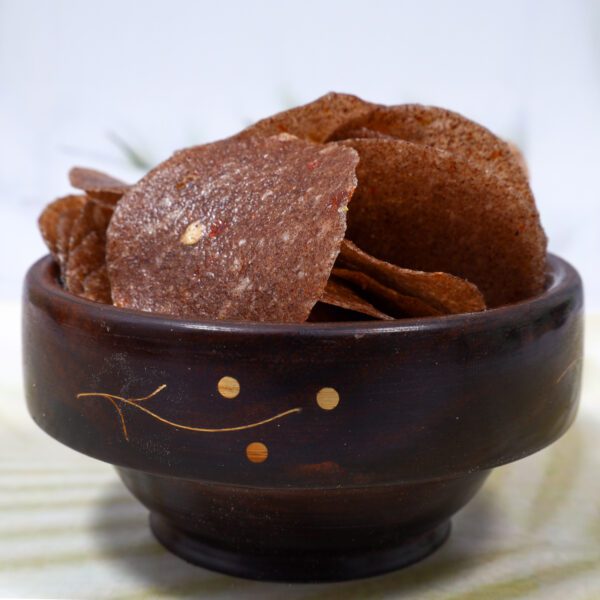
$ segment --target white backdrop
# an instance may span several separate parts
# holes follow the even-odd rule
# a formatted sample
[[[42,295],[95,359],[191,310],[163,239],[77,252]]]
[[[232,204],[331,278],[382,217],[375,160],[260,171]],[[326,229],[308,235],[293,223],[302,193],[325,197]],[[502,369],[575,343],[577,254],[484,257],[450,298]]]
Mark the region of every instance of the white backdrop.
[[[44,250],[34,223],[44,203],[67,191],[66,171],[74,164],[93,166],[132,180],[141,175],[121,147],[123,140],[145,163],[154,164],[177,148],[225,136],[257,118],[332,90],[351,92],[370,100],[388,103],[411,101],[441,105],[461,112],[522,145],[532,172],[532,184],[553,251],[573,261],[585,278],[588,308],[600,311],[600,183],[600,0],[528,1],[345,1],[307,0],[279,1],[87,0],[0,0],[0,300],[17,300],[24,271]]]

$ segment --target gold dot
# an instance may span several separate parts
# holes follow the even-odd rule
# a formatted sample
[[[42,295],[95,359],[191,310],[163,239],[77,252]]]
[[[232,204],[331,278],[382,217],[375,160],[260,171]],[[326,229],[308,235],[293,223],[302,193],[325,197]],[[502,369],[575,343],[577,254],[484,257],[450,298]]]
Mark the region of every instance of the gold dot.
[[[247,446],[246,451],[246,455],[249,461],[255,463],[261,463],[265,461],[268,457],[268,449],[266,445],[260,442],[252,442]]]
[[[193,222],[189,224],[184,232],[180,238],[180,243],[187,245],[194,245],[201,239],[204,234],[204,226],[199,220]]]
[[[219,380],[218,385],[218,390],[221,395],[226,398],[231,399],[237,397],[240,391],[240,385],[238,381],[234,378],[229,376],[225,376]]]
[[[328,387],[320,389],[316,398],[318,406],[324,410],[331,410],[337,407],[339,403],[340,399],[338,392],[334,388]]]

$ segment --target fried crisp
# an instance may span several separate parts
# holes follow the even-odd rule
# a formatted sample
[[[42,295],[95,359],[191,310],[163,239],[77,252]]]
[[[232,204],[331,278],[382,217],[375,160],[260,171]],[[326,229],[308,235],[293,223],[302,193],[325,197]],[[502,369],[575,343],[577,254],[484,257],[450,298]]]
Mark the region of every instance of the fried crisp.
[[[344,135],[343,139],[399,139],[395,137],[386,133],[365,127],[357,127],[359,128],[348,130],[344,130]]]
[[[350,310],[324,303],[325,302],[318,301],[313,307],[307,319],[307,322],[316,323],[345,322],[374,320],[374,317],[370,316]]]
[[[69,195],[56,200],[45,207],[38,220],[38,224],[43,238],[48,248],[57,261],[61,270],[61,277],[64,277],[64,268],[66,264],[68,249],[68,242],[72,225],[75,220],[79,215],[86,202],[85,196],[73,195]]]
[[[69,173],[69,180],[72,186],[78,189],[85,191],[91,198],[96,199],[109,204],[115,204],[132,186],[118,179],[99,171],[82,167],[73,167]]]
[[[369,113],[374,105],[352,95],[331,92],[310,103],[284,111],[259,121],[239,133],[236,137],[269,136],[284,133],[288,133],[305,140],[321,143],[326,141],[338,128],[343,127],[346,123]]]
[[[507,140],[507,144],[515,159],[520,166],[526,178],[529,180],[529,168],[527,162],[523,153],[520,147],[516,144]]]
[[[398,267],[394,264],[379,260],[363,251],[354,244],[348,240],[343,240],[339,259],[339,263],[364,273],[384,285],[404,295],[417,298],[443,314],[450,314],[481,311],[486,308],[484,298],[475,285],[459,277],[443,272],[426,272]]]
[[[332,271],[332,276],[361,290],[361,296],[378,308],[395,318],[433,316],[438,316],[445,313],[431,305],[417,297],[399,293],[395,290],[382,284],[363,272],[354,270],[334,267]]]
[[[346,94],[330,93],[310,103],[267,117],[226,140],[179,151],[133,186],[97,170],[75,167],[68,173],[72,185],[86,193],[57,199],[40,215],[39,224],[45,242],[59,264],[64,287],[77,295],[119,306],[195,319],[199,318],[288,322],[433,316],[478,311],[526,299],[542,292],[545,284],[546,240],[528,181],[527,166],[518,148],[459,114],[441,108],[411,104],[386,107]]]
[[[181,151],[149,173],[120,200],[108,230],[107,261],[114,304],[120,306],[193,318],[297,322],[304,321],[325,287],[346,229],[346,206],[356,186],[355,168],[359,158],[353,149],[337,145],[316,145],[285,134],[268,138],[230,139]]]
[[[66,289],[82,297],[99,302],[110,303],[111,298],[110,286],[106,269],[106,230],[113,213],[111,208],[99,205],[92,201],[88,201],[83,208],[78,218],[74,221],[71,231],[64,281]]]
[[[320,299],[320,302],[351,311],[367,315],[380,320],[393,320],[393,317],[388,315],[377,309],[340,280],[334,278],[330,278]]]
[[[476,285],[482,293],[489,308],[540,294],[545,284],[546,239],[533,201],[521,188],[510,185],[490,171],[433,147],[417,145],[399,140],[382,140],[364,139],[341,142],[356,149],[361,157],[357,172],[359,183],[352,202],[347,236],[366,252],[384,261],[410,269],[451,273]]]
[[[529,190],[526,171],[523,170],[522,159],[516,154],[511,146],[484,127],[454,112],[441,108],[416,104],[404,104],[393,106],[376,106],[368,113],[359,115],[339,126],[329,139],[336,140],[358,137],[374,137],[376,133],[393,137],[421,145],[431,146],[450,152],[456,156],[475,163],[485,170],[492,169],[495,174],[509,185],[522,189],[533,205],[533,198]]]
[[[88,299],[98,302],[111,304],[111,298],[110,285],[106,265],[105,263],[103,265],[94,270],[90,271],[83,279],[82,285],[83,291],[80,295]]]

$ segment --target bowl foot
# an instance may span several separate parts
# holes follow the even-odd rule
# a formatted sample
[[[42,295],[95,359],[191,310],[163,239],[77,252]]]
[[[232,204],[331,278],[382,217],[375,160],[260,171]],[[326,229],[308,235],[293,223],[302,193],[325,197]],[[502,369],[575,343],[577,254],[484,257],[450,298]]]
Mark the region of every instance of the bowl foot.
[[[370,549],[360,552],[345,553],[341,552],[323,554],[316,552],[292,554],[282,549],[280,553],[266,554],[241,552],[207,543],[200,538],[175,527],[167,520],[156,514],[150,513],[150,527],[157,540],[171,552],[190,563],[234,576],[260,580],[295,582],[315,582],[338,581],[369,577],[402,568],[421,560],[431,554],[445,542],[450,532],[450,520],[433,529],[406,539],[391,547]]]

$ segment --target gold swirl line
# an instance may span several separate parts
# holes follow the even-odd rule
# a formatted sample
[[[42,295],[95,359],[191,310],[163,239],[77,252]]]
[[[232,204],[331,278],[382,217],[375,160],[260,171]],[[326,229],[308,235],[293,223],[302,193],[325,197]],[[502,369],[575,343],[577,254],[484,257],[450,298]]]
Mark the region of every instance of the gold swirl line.
[[[148,400],[159,394],[162,390],[166,388],[167,386],[166,384],[162,384],[155,390],[146,396],[138,398],[136,398],[128,399],[134,402],[139,402],[143,401]]]
[[[111,402],[119,414],[124,435],[127,440],[129,440],[127,430],[121,409],[115,402],[118,401],[135,408],[145,413],[159,421],[176,428],[196,432],[210,433],[227,432],[232,432],[254,428],[280,419],[292,414],[299,413],[303,410],[299,407],[288,410],[257,422],[239,426],[219,428],[213,428],[195,427],[177,423],[169,420],[144,407],[137,404],[137,402],[147,400],[157,395],[161,391],[167,387],[164,383],[153,392],[147,396],[135,399],[128,399],[123,397],[101,392],[86,392],[77,394],[77,399],[88,397],[98,397],[107,399]]]
[[[119,416],[122,428],[123,434],[126,440],[129,441],[128,431],[126,425],[123,413],[121,409],[118,405],[115,399],[109,397],[108,399],[114,407],[117,412]]]

